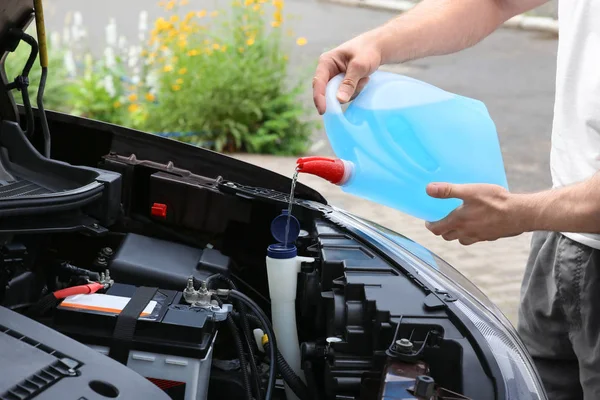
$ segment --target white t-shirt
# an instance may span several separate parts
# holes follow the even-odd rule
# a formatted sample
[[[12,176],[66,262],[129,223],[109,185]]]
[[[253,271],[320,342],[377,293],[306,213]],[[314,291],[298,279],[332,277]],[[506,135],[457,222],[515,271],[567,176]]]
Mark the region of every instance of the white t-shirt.
[[[555,102],[551,157],[551,170],[554,187],[561,187],[588,179],[600,170],[600,0],[559,0],[559,39]],[[600,235],[564,233],[567,237],[594,248],[600,249]]]

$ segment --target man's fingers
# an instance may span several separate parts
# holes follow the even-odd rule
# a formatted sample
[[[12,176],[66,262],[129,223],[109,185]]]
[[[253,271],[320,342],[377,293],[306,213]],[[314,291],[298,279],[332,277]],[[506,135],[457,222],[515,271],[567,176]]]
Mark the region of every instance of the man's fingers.
[[[367,73],[367,69],[360,63],[356,61],[351,61],[348,66],[347,70],[341,85],[337,94],[337,98],[341,103],[345,103],[349,101],[355,93],[359,87],[359,83],[362,79],[366,77]]]
[[[450,216],[449,216],[439,221],[433,222],[426,222],[426,228],[434,234],[438,236],[443,235],[453,230],[452,221],[450,220]]]
[[[442,199],[449,198],[468,199],[472,194],[471,185],[460,184],[440,183],[435,182],[427,185],[426,190],[427,194],[432,197]]]
[[[443,239],[447,241],[451,241],[455,240],[459,238],[459,234],[458,231],[454,230],[450,230],[442,235]]]
[[[326,111],[326,100],[325,96],[327,83],[334,75],[338,73],[336,63],[330,58],[326,56],[321,56],[312,84],[313,86],[313,101],[319,113],[322,114]]]

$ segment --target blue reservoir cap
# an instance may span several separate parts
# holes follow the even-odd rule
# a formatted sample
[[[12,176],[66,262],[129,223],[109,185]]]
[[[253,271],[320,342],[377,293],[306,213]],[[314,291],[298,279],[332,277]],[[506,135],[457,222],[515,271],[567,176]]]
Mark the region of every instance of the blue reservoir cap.
[[[293,215],[289,216],[289,229],[288,234],[287,243],[283,243],[286,241],[285,236],[286,227],[288,220],[288,210],[282,210],[282,214],[274,218],[271,224],[271,232],[276,241],[282,244],[287,244],[294,243],[298,237],[300,232],[300,223]]]
[[[287,246],[281,243],[276,244],[269,245],[267,252],[267,256],[274,259],[286,259],[295,258],[297,255],[297,250],[295,246],[290,244]]]

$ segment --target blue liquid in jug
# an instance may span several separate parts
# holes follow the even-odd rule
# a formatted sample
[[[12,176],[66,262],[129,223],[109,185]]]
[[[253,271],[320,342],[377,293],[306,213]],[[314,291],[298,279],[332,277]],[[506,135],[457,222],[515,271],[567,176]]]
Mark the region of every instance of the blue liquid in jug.
[[[482,102],[444,92],[443,101],[421,102],[414,106],[386,109],[362,109],[357,101],[351,103],[345,113],[328,112],[323,116],[328,137],[336,156],[354,163],[354,172],[350,180],[341,187],[344,191],[393,208],[427,221],[436,221],[442,219],[463,202],[458,199],[435,199],[426,194],[426,185],[432,182],[467,183],[483,183],[496,184],[508,188],[495,126]],[[399,96],[410,96],[412,93],[398,93]]]

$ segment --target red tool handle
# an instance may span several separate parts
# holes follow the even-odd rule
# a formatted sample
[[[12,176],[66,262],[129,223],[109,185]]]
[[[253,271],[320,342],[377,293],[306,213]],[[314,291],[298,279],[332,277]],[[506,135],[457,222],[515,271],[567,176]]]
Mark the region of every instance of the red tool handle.
[[[56,299],[63,299],[71,295],[86,294],[94,293],[104,288],[104,285],[99,283],[91,283],[89,284],[71,287],[56,291],[53,294]]]

